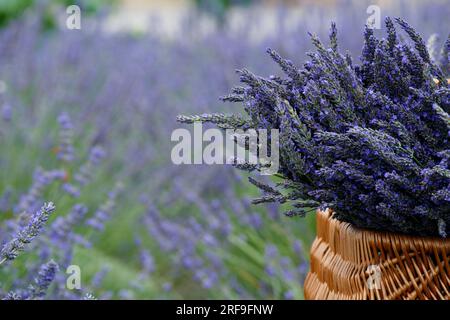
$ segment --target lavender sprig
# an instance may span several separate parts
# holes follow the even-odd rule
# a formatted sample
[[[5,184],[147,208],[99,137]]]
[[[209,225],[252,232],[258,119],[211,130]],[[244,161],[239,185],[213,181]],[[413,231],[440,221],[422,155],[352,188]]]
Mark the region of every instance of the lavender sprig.
[[[58,120],[60,127],[60,144],[58,152],[58,158],[64,161],[69,162],[73,161],[74,159],[73,135],[74,134],[72,121],[67,113],[63,113],[59,115]]]
[[[25,246],[32,242],[35,238],[35,237],[39,235],[48,219],[49,219],[50,215],[55,209],[55,207],[52,202],[44,204],[31,218],[28,224],[17,233],[13,238],[13,239],[4,245],[0,252],[0,265],[9,260],[13,260],[18,256],[19,252],[24,250]]]
[[[29,299],[39,299],[43,298],[46,294],[51,284],[55,278],[56,274],[59,270],[58,264],[52,260],[51,261],[41,266],[37,276],[34,284],[30,286],[29,293]]]

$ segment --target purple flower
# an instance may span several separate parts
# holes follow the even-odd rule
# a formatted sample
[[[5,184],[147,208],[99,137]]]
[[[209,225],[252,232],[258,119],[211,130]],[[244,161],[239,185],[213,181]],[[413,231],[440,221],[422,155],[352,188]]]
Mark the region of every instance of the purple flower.
[[[16,258],[19,252],[24,250],[25,246],[32,242],[37,235],[41,232],[51,213],[55,210],[55,206],[51,202],[43,205],[31,218],[28,224],[24,227],[14,236],[12,240],[5,244],[0,251],[0,265],[7,260],[12,260]]]
[[[79,171],[75,174],[74,178],[79,184],[83,186],[88,184],[92,179],[94,172],[94,168],[99,165],[101,161],[106,155],[106,153],[103,148],[99,146],[94,146],[90,151],[88,159],[86,163],[80,167]]]
[[[141,250],[140,253],[140,259],[143,270],[146,274],[147,275],[152,274],[155,270],[155,263],[153,258],[151,254],[146,250]]]
[[[112,214],[116,204],[116,199],[121,191],[123,187],[121,183],[118,183],[114,188],[108,195],[107,199],[94,214],[93,217],[89,218],[85,223],[95,229],[100,231],[104,229],[104,225],[110,218]]]
[[[53,183],[55,181],[64,179],[66,173],[62,170],[55,170],[45,171],[39,167],[34,172],[32,185],[28,192],[21,196],[19,203],[16,209],[16,211],[20,213],[32,209],[36,206],[36,203],[41,201],[41,197],[46,187]]]
[[[55,276],[59,269],[58,265],[53,261],[51,261],[43,265],[42,265],[35,280],[35,284],[31,287],[31,298],[43,298],[46,294],[49,287],[55,278]]]
[[[6,103],[4,104],[3,104],[1,112],[2,113],[2,117],[5,122],[9,122],[12,120],[13,110],[11,105]]]
[[[60,143],[57,154],[59,159],[64,160],[62,161],[70,162],[74,160],[74,152],[73,141],[74,127],[70,118],[67,113],[61,113],[58,118],[58,122],[60,126]]]

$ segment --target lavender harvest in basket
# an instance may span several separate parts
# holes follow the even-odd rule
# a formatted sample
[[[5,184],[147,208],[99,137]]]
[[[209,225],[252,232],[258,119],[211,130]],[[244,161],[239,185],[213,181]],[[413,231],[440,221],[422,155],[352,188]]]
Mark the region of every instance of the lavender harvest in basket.
[[[265,78],[256,76],[247,70],[239,71],[243,87],[237,87],[224,100],[243,103],[248,117],[236,122],[236,116],[219,115],[181,116],[177,119],[182,122],[206,121],[234,128],[280,129],[280,174],[285,180],[273,187],[251,179],[265,194],[254,203],[270,202],[291,203],[293,208],[286,213],[290,216],[303,215],[320,207],[334,209],[336,218],[362,228],[426,236],[448,236],[450,229],[450,89],[448,82],[450,38],[445,43],[439,59],[429,54],[426,46],[420,35],[402,19],[395,20],[412,42],[400,41],[393,20],[386,18],[387,39],[377,39],[370,28],[366,27],[364,34],[365,41],[359,66],[354,64],[349,54],[343,55],[338,50],[336,26],[332,24],[330,36],[330,48],[326,48],[316,36],[310,35],[317,51],[308,54],[310,60],[300,69],[269,48],[268,53],[280,66],[287,76]],[[242,164],[238,166],[251,171],[259,169],[254,166]]]

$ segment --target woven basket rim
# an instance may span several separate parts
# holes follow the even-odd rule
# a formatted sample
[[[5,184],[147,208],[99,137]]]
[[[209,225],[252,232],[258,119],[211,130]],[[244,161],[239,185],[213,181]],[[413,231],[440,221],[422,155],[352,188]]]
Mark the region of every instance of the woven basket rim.
[[[317,209],[318,220],[327,220],[328,225],[340,233],[345,232],[346,234],[355,238],[368,240],[376,247],[388,248],[393,246],[396,247],[400,247],[421,248],[426,252],[430,252],[437,248],[441,249],[450,254],[450,237],[445,238],[428,236],[419,236],[396,233],[388,231],[379,231],[366,229],[357,227],[347,222],[340,221],[333,217],[334,213],[333,210],[328,208],[329,209],[323,210]],[[318,236],[321,232],[321,228],[318,223]]]

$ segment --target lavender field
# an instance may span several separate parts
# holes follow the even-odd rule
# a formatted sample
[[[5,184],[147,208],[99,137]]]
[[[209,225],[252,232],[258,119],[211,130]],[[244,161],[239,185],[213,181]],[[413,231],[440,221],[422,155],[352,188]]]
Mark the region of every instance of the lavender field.
[[[285,216],[280,205],[253,205],[250,200],[260,194],[259,190],[248,182],[248,175],[227,165],[173,165],[170,156],[173,143],[169,140],[174,129],[188,126],[176,122],[177,115],[210,112],[240,113],[238,104],[219,101],[240,81],[235,69],[246,68],[260,75],[282,75],[282,71],[265,52],[268,47],[299,65],[308,59],[307,52],[313,48],[308,31],[326,40],[332,21],[336,22],[341,52],[349,51],[357,64],[362,48],[364,26],[370,1],[337,1],[320,5],[309,2],[298,6],[298,16],[290,14],[293,8],[272,6],[276,22],[262,39],[254,36],[259,22],[256,8],[250,7],[243,10],[244,22],[237,27],[231,23],[204,32],[196,11],[181,21],[182,33],[170,39],[151,32],[109,32],[102,28],[103,11],[84,19],[82,30],[68,30],[63,24],[49,30],[42,30],[42,12],[38,9],[25,12],[0,30],[0,298],[17,299],[303,299],[303,280],[309,268],[309,248],[315,234],[315,214],[302,218]],[[420,1],[378,1],[382,16],[403,17],[427,39],[437,33],[439,48],[448,36],[450,7],[446,0]],[[74,265],[82,273],[80,286],[70,287],[67,283]],[[374,33],[380,36],[386,35],[383,25]],[[63,8],[54,15],[67,16]],[[276,178],[258,177],[268,181]]]

